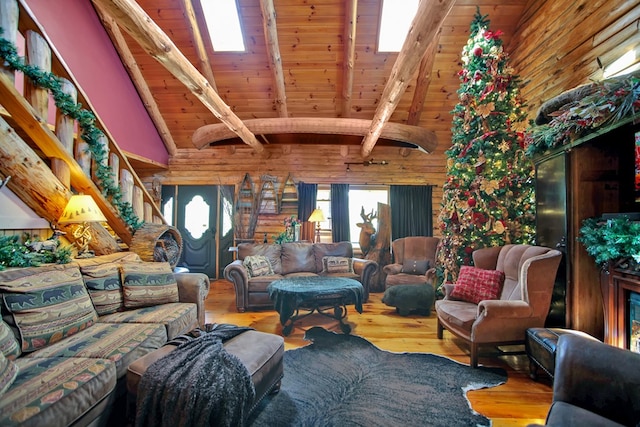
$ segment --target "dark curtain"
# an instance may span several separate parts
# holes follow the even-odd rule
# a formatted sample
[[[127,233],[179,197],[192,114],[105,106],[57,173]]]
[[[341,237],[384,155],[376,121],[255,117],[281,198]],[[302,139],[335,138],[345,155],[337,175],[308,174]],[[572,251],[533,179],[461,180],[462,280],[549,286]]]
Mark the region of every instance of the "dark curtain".
[[[350,241],[349,212],[349,184],[331,184],[331,191],[330,195],[331,203],[332,239],[335,242]]]
[[[433,236],[432,211],[432,186],[391,185],[390,190],[391,228],[392,240],[410,236]]]
[[[317,199],[317,184],[306,184],[301,181],[298,185],[298,218],[302,221],[301,234],[301,240],[314,241],[314,224],[309,222],[308,223],[308,218],[316,207]]]

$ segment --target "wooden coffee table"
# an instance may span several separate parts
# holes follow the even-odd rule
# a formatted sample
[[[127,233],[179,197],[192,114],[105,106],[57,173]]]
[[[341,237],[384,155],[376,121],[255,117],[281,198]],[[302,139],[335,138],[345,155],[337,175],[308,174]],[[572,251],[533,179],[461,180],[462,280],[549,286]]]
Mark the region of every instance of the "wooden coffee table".
[[[362,307],[364,291],[362,286],[357,280],[340,277],[314,276],[304,276],[280,279],[270,283],[267,289],[276,310],[280,316],[280,321],[283,326],[283,335],[287,336],[293,328],[294,323],[298,320],[308,316],[315,312],[338,320],[343,333],[347,334],[351,333],[351,326],[343,322],[347,314],[347,305],[354,304],[357,311],[362,314]],[[300,315],[300,310],[307,311]]]

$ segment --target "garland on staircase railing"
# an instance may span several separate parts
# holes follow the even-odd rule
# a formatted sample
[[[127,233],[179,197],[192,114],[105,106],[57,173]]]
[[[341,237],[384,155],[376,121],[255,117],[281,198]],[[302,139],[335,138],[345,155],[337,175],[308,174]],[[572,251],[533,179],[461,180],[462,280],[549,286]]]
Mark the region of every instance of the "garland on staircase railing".
[[[92,111],[82,108],[82,104],[75,102],[71,96],[62,90],[62,84],[59,77],[36,66],[25,64],[24,58],[18,55],[16,46],[10,41],[4,38],[0,37],[0,57],[10,69],[21,72],[31,80],[35,86],[49,90],[52,94],[57,108],[67,116],[77,121],[81,132],[81,137],[88,145],[88,150],[94,158],[96,167],[95,174],[100,184],[102,194],[117,208],[122,219],[135,231],[145,223],[139,219],[134,212],[131,204],[122,199],[122,192],[114,178],[113,171],[106,161],[108,154],[99,140],[104,134],[95,124],[96,118]],[[0,36],[4,30],[0,28]]]

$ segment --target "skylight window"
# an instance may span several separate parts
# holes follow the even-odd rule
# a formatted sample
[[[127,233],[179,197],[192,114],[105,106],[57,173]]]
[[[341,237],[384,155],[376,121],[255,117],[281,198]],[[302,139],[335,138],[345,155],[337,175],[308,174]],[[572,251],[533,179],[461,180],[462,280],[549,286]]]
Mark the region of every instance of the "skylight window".
[[[245,47],[240,22],[236,0],[201,0],[201,4],[210,37],[214,51],[219,52],[224,52],[245,51]]]
[[[378,48],[378,52],[399,52],[401,49],[410,27],[418,8],[419,0],[383,0],[379,33]]]

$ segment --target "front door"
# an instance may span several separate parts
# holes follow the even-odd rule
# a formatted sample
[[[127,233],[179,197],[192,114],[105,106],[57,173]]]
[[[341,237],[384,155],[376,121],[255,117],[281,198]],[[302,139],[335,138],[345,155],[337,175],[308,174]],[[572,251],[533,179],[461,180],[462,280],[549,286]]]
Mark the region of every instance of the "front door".
[[[217,186],[197,186],[177,186],[176,191],[176,228],[181,232],[183,239],[183,248],[180,265],[188,268],[190,272],[197,272],[206,274],[211,278],[217,278],[217,244],[216,240],[218,213],[218,191]]]

